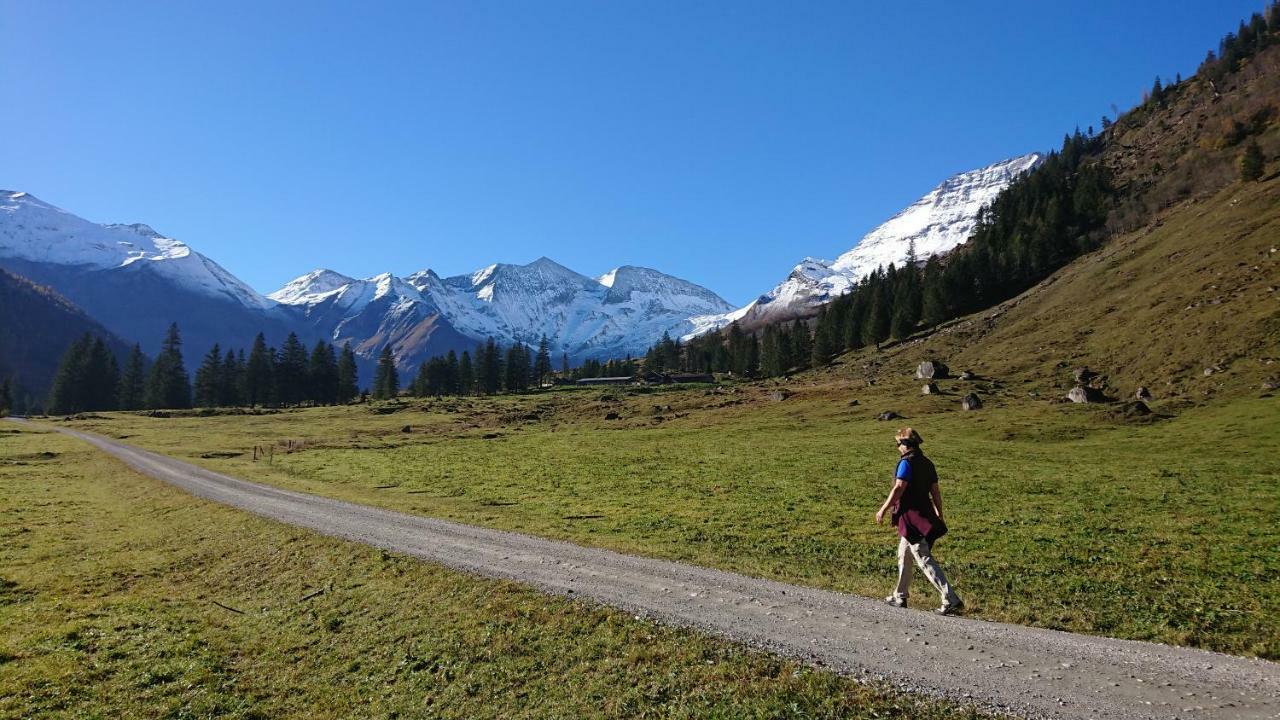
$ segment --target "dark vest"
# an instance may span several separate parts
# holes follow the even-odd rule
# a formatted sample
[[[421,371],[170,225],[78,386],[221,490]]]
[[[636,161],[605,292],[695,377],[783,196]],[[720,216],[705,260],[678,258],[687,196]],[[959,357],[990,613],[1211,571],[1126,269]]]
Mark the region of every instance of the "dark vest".
[[[944,535],[947,531],[945,524],[937,516],[934,510],[930,494],[931,487],[938,481],[936,469],[931,461],[917,448],[899,459],[908,461],[911,468],[911,477],[899,500],[898,507],[894,515],[899,530],[899,534],[910,542],[917,542],[923,537],[931,543]]]

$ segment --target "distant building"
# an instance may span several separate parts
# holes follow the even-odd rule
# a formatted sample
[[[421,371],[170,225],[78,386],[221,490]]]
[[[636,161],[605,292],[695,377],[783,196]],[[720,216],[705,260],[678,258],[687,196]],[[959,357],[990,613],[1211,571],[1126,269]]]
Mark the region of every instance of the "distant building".
[[[635,380],[629,376],[622,376],[620,377],[610,377],[584,378],[577,380],[577,385],[585,386],[606,385],[631,385]]]

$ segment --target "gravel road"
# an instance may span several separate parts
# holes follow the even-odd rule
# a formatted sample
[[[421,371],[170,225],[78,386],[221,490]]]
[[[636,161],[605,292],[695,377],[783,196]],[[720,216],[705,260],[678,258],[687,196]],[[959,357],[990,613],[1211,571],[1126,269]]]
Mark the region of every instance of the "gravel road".
[[[1031,718],[1280,718],[1280,664],[1164,645],[1095,637],[890,608],[877,600],[765,580],[674,562],[637,557],[513,533],[408,515],[247,482],[96,435],[58,428],[115,456],[134,469],[201,497],[289,524],[405,554],[475,574],[527,583],[551,593],[592,600],[675,625],[691,627],[864,678],[883,681],[913,691]]]

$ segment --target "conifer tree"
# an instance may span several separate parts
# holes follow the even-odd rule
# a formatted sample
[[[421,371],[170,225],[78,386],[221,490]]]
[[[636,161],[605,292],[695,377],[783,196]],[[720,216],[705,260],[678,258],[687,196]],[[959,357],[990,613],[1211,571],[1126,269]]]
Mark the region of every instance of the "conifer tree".
[[[474,391],[475,372],[469,351],[464,350],[459,361],[458,374],[459,394],[466,395],[472,394]]]
[[[769,325],[763,329],[761,347],[761,375],[765,377],[775,377],[783,374],[784,370],[781,365],[779,351],[777,326]]]
[[[195,405],[206,408],[216,407],[222,394],[222,354],[220,346],[216,342],[204,357],[194,376],[193,388]]]
[[[86,369],[92,340],[90,335],[86,333],[72,343],[64,353],[55,374],[47,405],[48,412],[52,414],[69,414],[85,409],[84,389],[87,383]]]
[[[161,349],[151,369],[146,386],[145,394],[147,407],[154,409],[182,409],[191,407],[191,387],[182,356],[180,333],[176,323],[172,323],[167,333]]]
[[[501,389],[502,375],[500,347],[493,338],[489,337],[483,349],[483,354],[478,371],[480,390],[483,394],[495,394]]]
[[[117,407],[122,410],[137,410],[142,408],[144,404],[145,372],[145,358],[139,344],[135,344],[126,363],[120,382],[118,392]]]
[[[1241,156],[1239,163],[1241,179],[1246,182],[1252,182],[1261,178],[1265,170],[1265,158],[1256,140],[1250,140]]]
[[[219,405],[225,407],[233,407],[241,404],[241,392],[243,385],[243,368],[235,351],[228,348],[223,359],[219,380],[218,399]]]
[[[833,325],[827,308],[823,307],[820,311],[815,326],[814,339],[811,357],[811,367],[822,367],[830,363],[834,357],[837,349]]]
[[[117,360],[109,350],[101,337],[96,337],[91,347],[87,366],[86,409],[91,411],[110,410],[116,407],[119,380],[119,368]]]
[[[277,402],[283,405],[297,405],[307,398],[308,379],[307,374],[308,354],[296,334],[291,332],[281,347],[280,354],[275,370],[275,393]]]
[[[809,327],[802,319],[793,320],[791,331],[792,345],[791,358],[795,366],[802,369],[807,368],[812,356],[812,341]]]
[[[566,351],[562,352],[561,365],[561,373],[567,376],[570,372],[570,366],[569,357]]]
[[[552,370],[552,363],[549,350],[549,341],[546,335],[543,335],[540,340],[536,360],[534,366],[534,373],[538,387],[545,383]]]
[[[444,393],[451,395],[458,395],[462,392],[460,375],[461,371],[459,358],[454,350],[450,349],[445,357],[444,366]]]
[[[254,341],[244,371],[244,402],[249,406],[261,406],[270,404],[274,401],[273,394],[274,381],[273,376],[273,358],[266,345],[263,334],[259,332]]]
[[[394,353],[389,343],[383,349],[378,361],[374,379],[373,394],[374,399],[388,399],[395,398],[399,393],[399,381],[395,361]]]
[[[359,395],[358,380],[358,370],[353,350],[349,342],[345,342],[341,351],[337,367],[337,381],[336,398],[337,402],[345,404],[351,402]]]
[[[316,343],[309,358],[307,372],[308,397],[314,403],[324,405],[333,405],[337,399],[338,377],[338,362],[332,345],[321,340]]]
[[[0,418],[7,417],[14,408],[14,402],[11,379],[7,378],[0,385]]]
[[[409,393],[415,397],[424,397],[428,395],[428,390],[430,383],[430,378],[429,361],[423,361],[419,366],[418,370],[413,380],[409,386]]]

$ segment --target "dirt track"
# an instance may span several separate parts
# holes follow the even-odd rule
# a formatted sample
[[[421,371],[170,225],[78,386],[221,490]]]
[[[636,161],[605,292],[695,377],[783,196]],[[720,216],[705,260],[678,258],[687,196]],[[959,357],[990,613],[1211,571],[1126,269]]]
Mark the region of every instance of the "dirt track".
[[[530,584],[549,592],[585,598],[674,624],[695,628],[862,677],[883,680],[903,688],[1028,717],[1107,718],[1280,718],[1280,664],[1168,646],[1087,636],[891,608],[876,600],[758,579],[680,563],[637,557],[528,536],[413,516],[285,490],[239,480],[96,435],[58,428],[98,447],[137,470],[202,497],[289,524],[391,550],[477,574]]]

